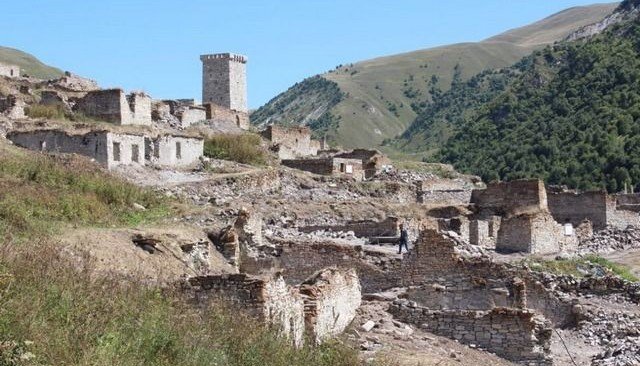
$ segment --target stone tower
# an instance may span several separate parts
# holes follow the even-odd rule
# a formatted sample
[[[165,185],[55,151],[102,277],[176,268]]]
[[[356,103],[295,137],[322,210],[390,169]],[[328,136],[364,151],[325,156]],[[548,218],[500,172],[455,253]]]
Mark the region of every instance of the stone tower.
[[[246,113],[248,112],[247,101],[246,76],[246,65],[247,59],[245,56],[229,53],[203,55],[199,56],[203,64],[202,103],[212,103],[233,110]]]

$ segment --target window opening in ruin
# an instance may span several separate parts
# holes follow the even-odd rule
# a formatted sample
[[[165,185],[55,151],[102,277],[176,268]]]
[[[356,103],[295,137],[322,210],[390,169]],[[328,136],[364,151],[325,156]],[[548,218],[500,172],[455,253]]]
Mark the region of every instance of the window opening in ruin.
[[[240,120],[239,116],[236,115],[236,121],[237,127],[240,127]]]
[[[46,141],[41,141],[40,147],[41,145],[41,151],[45,151],[46,149]]]
[[[139,145],[135,144],[132,144],[131,148],[132,150],[132,161],[137,163],[138,161],[139,163]]]
[[[340,172],[343,172],[341,173],[345,172],[345,165],[344,163],[340,163]]]
[[[120,143],[118,142],[113,142],[113,160],[116,161],[120,161],[120,153],[121,155],[120,147]]]
[[[490,238],[494,237],[494,223],[493,221],[489,221],[488,226],[488,235]]]
[[[181,149],[181,144],[180,142],[176,142],[176,157],[177,159],[181,159],[182,158]]]
[[[12,68],[10,71],[10,76],[14,76],[14,71]]]

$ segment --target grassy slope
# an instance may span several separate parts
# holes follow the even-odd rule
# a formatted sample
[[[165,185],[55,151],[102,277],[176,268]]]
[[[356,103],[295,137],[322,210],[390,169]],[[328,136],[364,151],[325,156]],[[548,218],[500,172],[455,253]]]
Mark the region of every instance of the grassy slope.
[[[53,242],[51,235],[71,226],[106,226],[123,227],[157,221],[178,213],[176,203],[148,190],[142,189],[106,173],[82,158],[52,158],[9,146],[0,139],[0,365],[283,365],[357,365],[356,352],[340,344],[330,343],[317,348],[296,349],[274,332],[246,318],[236,310],[232,312],[217,308],[204,315],[186,303],[180,294],[168,289],[162,290],[127,279],[106,276],[94,276],[94,269],[88,257],[71,257]],[[135,211],[133,203],[145,204],[147,211]]]
[[[433,74],[439,78],[438,86],[444,91],[450,86],[455,65],[460,64],[462,68],[462,77],[466,79],[485,69],[504,67],[511,65],[537,48],[563,38],[573,31],[582,26],[596,22],[611,12],[618,4],[602,4],[590,6],[571,8],[535,23],[524,27],[508,31],[503,34],[478,43],[467,43],[451,45],[368,60],[344,66],[322,76],[336,82],[347,97],[330,110],[340,121],[336,137],[337,142],[346,147],[373,147],[378,145],[386,138],[391,138],[401,134],[416,116],[410,105],[412,101],[429,100],[427,83]],[[408,88],[421,91],[421,95],[411,99],[407,98],[403,91]],[[308,104],[319,104],[322,99],[310,92],[312,96]],[[397,115],[388,110],[391,105],[396,105]],[[301,113],[296,119],[301,122],[306,116]],[[295,103],[300,104],[300,98],[295,98]],[[289,115],[288,120],[294,119]]]
[[[0,46],[0,62],[17,65],[21,67],[21,72],[36,77],[44,79],[56,78],[62,75],[64,73],[60,69],[46,65],[33,56],[25,52],[7,47]]]

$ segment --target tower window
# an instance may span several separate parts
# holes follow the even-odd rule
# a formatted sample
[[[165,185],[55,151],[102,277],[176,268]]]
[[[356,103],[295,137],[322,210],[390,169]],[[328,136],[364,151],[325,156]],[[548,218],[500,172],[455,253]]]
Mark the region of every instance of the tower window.
[[[176,157],[177,159],[181,159],[182,158],[181,149],[181,144],[180,142],[176,142]]]

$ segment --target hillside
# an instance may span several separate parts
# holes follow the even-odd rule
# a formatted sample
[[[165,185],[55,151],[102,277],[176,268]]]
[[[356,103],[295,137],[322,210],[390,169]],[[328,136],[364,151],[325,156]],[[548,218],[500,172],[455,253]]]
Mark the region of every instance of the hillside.
[[[602,34],[582,40],[560,43],[536,52],[509,69],[481,73],[466,83],[461,83],[439,97],[423,111],[395,147],[417,151],[435,151],[441,145],[443,150],[435,155],[435,159],[451,163],[463,171],[481,175],[485,180],[539,177],[553,184],[562,184],[581,189],[605,188],[612,192],[638,185],[640,181],[640,124],[640,60],[640,23],[636,2],[625,1],[617,13],[631,15],[630,19],[610,27]]]
[[[47,65],[43,63],[35,57],[25,52],[11,48],[0,46],[0,63],[6,63],[20,66],[22,73],[32,76],[44,79],[49,79],[59,77],[63,74],[62,70]]]
[[[252,115],[252,123],[259,125],[270,123],[290,123],[295,120],[300,124],[310,124],[319,119],[332,121],[328,134],[330,139],[346,147],[370,147],[379,145],[384,139],[391,138],[403,133],[416,116],[421,104],[430,101],[432,92],[448,91],[455,74],[463,81],[484,70],[509,66],[536,49],[567,37],[572,31],[600,20],[613,11],[617,4],[599,4],[590,6],[571,8],[525,27],[511,30],[482,42],[457,44],[368,60],[349,65],[343,65],[320,77],[335,83],[333,88],[322,87],[316,77],[305,80],[276,97]],[[316,106],[326,105],[327,99],[334,102],[329,108],[320,109]],[[317,117],[320,110],[326,110]]]

